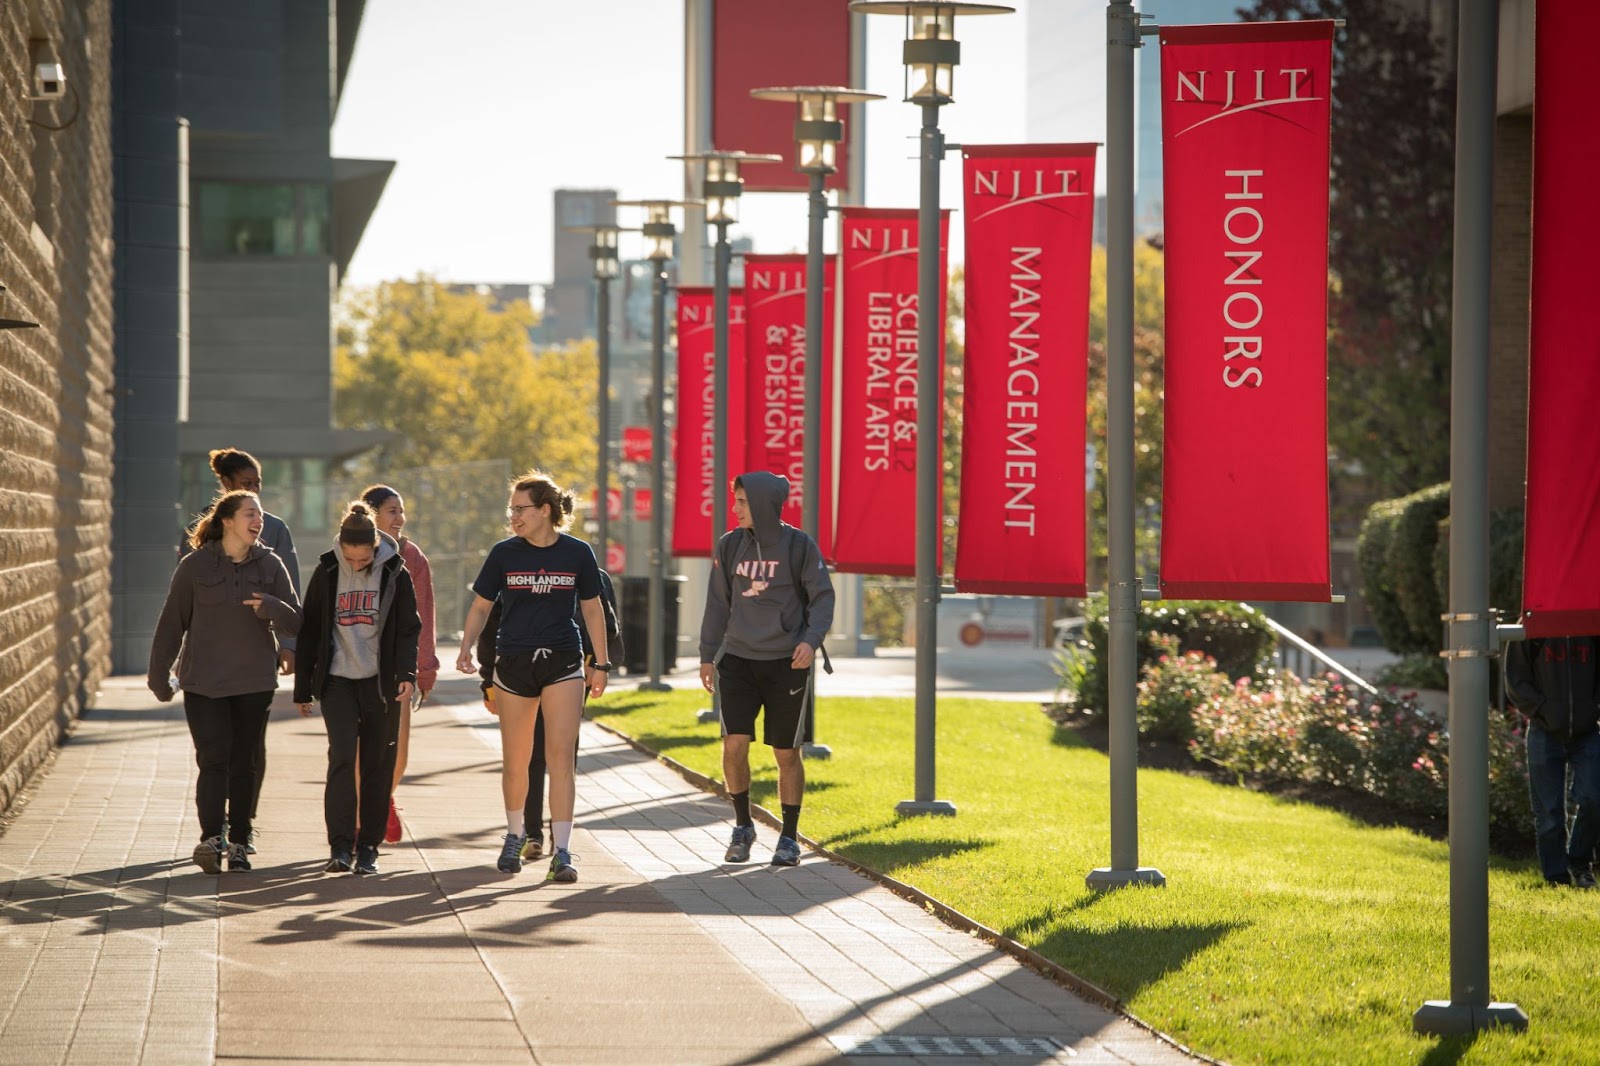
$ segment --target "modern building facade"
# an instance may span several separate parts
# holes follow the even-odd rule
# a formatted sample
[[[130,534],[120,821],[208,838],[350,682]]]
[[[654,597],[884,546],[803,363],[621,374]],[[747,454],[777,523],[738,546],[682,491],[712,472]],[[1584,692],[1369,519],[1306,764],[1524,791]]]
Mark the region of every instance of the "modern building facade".
[[[333,159],[329,134],[365,5],[359,0],[276,0],[221,6],[201,0],[157,4],[116,0],[114,41],[117,217],[118,384],[135,398],[119,438],[115,653],[118,669],[141,669],[183,525],[216,491],[206,454],[223,445],[244,448],[264,463],[264,502],[301,539],[320,544],[327,527],[325,491],[329,466],[370,446],[374,435],[332,428],[332,309],[338,283],[393,167],[388,161]]]
[[[0,120],[6,132],[0,143],[0,429],[0,811],[4,810],[79,714],[90,704],[111,663],[112,476],[115,407],[123,403],[113,376],[111,76],[105,60],[111,46],[111,0],[37,0],[0,5]],[[59,63],[64,78],[50,92],[38,93],[33,73],[40,62]]]

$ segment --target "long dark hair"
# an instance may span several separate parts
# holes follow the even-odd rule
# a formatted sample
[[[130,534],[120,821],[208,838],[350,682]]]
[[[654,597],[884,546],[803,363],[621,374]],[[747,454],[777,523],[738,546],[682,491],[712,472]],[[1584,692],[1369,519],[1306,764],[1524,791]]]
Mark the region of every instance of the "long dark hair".
[[[220,541],[223,535],[223,520],[232,518],[246,500],[255,501],[259,507],[259,498],[256,493],[246,490],[232,490],[217,496],[196,522],[190,534],[189,541],[191,547],[198,550],[210,541]]]

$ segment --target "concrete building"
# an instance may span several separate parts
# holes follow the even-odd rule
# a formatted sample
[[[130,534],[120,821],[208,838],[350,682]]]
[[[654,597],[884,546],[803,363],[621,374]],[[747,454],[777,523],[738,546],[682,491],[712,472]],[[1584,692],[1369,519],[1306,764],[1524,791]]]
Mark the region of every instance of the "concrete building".
[[[223,7],[201,0],[157,4],[118,0],[113,41],[117,228],[118,386],[130,399],[120,428],[117,482],[114,655],[118,670],[142,669],[185,519],[205,505],[217,487],[206,462],[210,448],[243,447],[264,463],[264,502],[303,542],[320,543],[327,528],[325,486],[329,466],[368,447],[375,435],[332,428],[331,336],[335,291],[393,167],[388,161],[332,159],[330,130],[363,12],[362,0],[283,0]]]
[[[37,0],[0,5],[0,119],[8,133],[0,143],[0,386],[0,810],[4,810],[94,695],[111,662],[113,408],[120,401],[114,379],[112,245],[111,24],[111,0]],[[34,100],[34,70],[40,62],[60,63],[64,94]]]

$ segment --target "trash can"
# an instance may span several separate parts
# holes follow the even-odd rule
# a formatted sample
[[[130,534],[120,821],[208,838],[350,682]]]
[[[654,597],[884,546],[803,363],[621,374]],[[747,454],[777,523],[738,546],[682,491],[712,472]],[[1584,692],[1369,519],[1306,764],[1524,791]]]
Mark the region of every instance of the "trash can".
[[[624,576],[620,582],[620,625],[624,647],[623,668],[629,676],[648,674],[649,577],[645,576]],[[666,575],[663,580],[662,631],[662,664],[664,673],[673,670],[678,651],[678,621],[683,588],[688,578],[682,575]]]

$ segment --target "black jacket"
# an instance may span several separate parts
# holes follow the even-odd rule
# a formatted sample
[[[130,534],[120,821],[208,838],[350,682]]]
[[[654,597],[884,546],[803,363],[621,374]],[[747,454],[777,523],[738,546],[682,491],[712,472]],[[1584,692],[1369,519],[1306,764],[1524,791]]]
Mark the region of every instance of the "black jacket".
[[[479,663],[480,686],[486,693],[492,682],[493,670],[497,655],[496,648],[497,631],[501,615],[501,601],[496,597],[477,643],[476,652]],[[606,569],[600,568],[599,574],[607,644],[607,662],[615,665],[621,662],[624,652],[616,610],[614,586]],[[581,599],[575,609],[575,620],[578,625],[586,664],[594,659],[592,642],[582,615]]]
[[[1600,641],[1592,636],[1530,639],[1508,644],[1505,661],[1506,678],[1511,697],[1520,711],[1547,731],[1569,739],[1586,735],[1595,731],[1600,713],[1600,673],[1596,659],[1600,652]]]
[[[379,636],[379,686],[386,701],[396,701],[400,682],[416,682],[419,633],[421,628],[412,580],[398,552],[377,564],[380,568],[379,604],[392,600]],[[333,654],[336,598],[339,560],[333,550],[322,554],[307,585],[296,655],[294,702],[306,703],[323,695]]]

